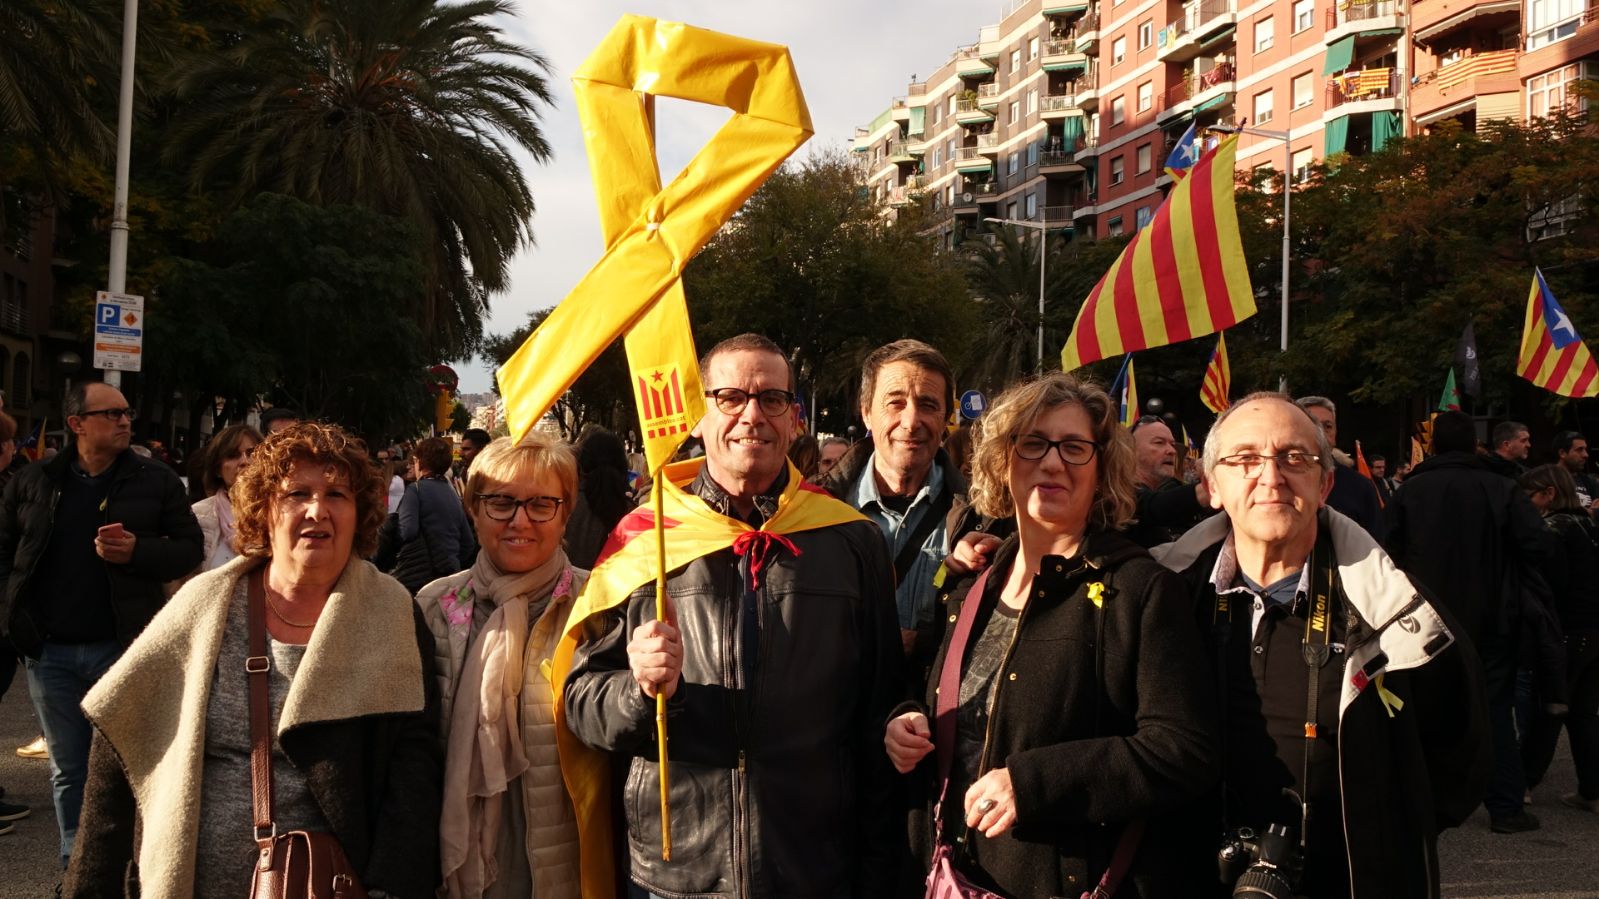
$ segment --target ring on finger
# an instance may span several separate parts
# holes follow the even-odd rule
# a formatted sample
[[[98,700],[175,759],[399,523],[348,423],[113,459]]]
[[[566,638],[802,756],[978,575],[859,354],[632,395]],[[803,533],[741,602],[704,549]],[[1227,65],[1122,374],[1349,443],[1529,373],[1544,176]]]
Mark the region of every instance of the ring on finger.
[[[980,801],[977,806],[977,809],[979,813],[985,814],[991,811],[997,804],[995,800],[990,798]]]

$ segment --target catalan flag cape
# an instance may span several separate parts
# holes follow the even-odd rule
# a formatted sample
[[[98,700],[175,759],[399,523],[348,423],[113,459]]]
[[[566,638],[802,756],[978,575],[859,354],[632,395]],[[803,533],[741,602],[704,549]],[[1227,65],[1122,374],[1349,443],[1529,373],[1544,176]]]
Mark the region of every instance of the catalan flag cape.
[[[702,557],[757,538],[745,536],[760,533],[787,535],[865,519],[860,513],[805,481],[796,468],[789,466],[787,486],[778,500],[778,512],[758,530],[740,521],[722,515],[685,489],[698,476],[703,458],[667,465],[656,481],[662,485],[662,516],[644,507],[624,518],[607,542],[582,594],[576,599],[551,663],[550,681],[555,687],[556,733],[562,772],[573,802],[580,834],[606,832],[610,819],[609,755],[583,745],[566,725],[562,693],[586,620],[623,604],[636,589],[663,579],[659,573],[656,541],[650,538],[659,522],[671,537],[666,543],[665,571],[675,571]]]
[[[1111,397],[1119,403],[1119,418],[1124,427],[1132,428],[1136,423],[1140,414],[1139,400],[1136,386],[1132,354],[1128,354],[1110,390]]]
[[[1224,334],[1218,334],[1217,344],[1210,355],[1204,374],[1200,394],[1203,404],[1218,415],[1230,407],[1230,366],[1224,340]]]
[[[1150,225],[1138,232],[1084,302],[1062,353],[1062,368],[1068,371],[1114,355],[1175,343],[1226,329],[1255,313],[1256,308],[1240,238],[1235,207],[1233,175],[1238,137],[1232,134],[1195,164],[1190,175],[1176,184],[1166,202],[1157,211]]]
[[[669,185],[640,201],[644,188],[629,189],[616,198],[601,197],[602,210],[628,221],[593,268],[497,373],[511,435],[521,438],[607,346],[634,326],[676,285],[686,264],[781,163],[813,133],[811,120],[787,49],[669,22],[625,15],[573,75],[590,141],[613,142],[607,158],[627,160],[627,172],[613,180],[623,184],[654,163],[654,145],[648,134],[647,94],[726,106],[734,115]]]
[[[1564,310],[1554,297],[1540,271],[1535,270],[1529,298],[1517,368],[1517,374],[1542,388],[1567,397],[1581,398],[1599,395],[1599,368]]]

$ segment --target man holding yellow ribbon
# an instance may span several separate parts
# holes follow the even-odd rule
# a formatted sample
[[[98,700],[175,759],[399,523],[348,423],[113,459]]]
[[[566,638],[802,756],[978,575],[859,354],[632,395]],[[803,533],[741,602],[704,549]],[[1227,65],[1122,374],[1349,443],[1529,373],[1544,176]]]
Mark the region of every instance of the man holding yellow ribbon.
[[[745,335],[717,344],[700,363],[709,409],[693,433],[705,443],[705,459],[666,467],[661,515],[666,532],[668,621],[656,621],[654,511],[642,508],[620,524],[568,622],[568,641],[554,663],[568,669],[561,704],[566,726],[586,746],[629,758],[624,801],[634,884],[653,895],[740,896],[886,896],[903,830],[890,801],[891,772],[879,742],[884,720],[902,696],[900,650],[891,562],[880,532],[858,512],[805,484],[785,456],[794,434],[792,369],[780,349],[764,337]],[[674,809],[671,861],[662,860],[655,726],[656,694],[668,696],[670,805]]]

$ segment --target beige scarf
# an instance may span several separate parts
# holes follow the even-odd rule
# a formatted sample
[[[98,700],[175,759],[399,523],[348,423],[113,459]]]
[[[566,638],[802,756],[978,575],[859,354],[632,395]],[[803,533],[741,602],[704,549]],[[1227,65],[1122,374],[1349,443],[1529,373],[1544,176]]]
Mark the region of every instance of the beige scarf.
[[[519,698],[523,685],[525,651],[531,624],[550,602],[553,589],[571,583],[567,557],[559,547],[548,561],[530,572],[502,574],[481,551],[465,588],[440,600],[453,626],[469,626],[477,599],[488,598],[495,606],[469,650],[457,689],[448,735],[440,839],[446,895],[453,897],[481,896],[498,875],[496,852],[505,796],[510,784],[529,767],[520,730]]]

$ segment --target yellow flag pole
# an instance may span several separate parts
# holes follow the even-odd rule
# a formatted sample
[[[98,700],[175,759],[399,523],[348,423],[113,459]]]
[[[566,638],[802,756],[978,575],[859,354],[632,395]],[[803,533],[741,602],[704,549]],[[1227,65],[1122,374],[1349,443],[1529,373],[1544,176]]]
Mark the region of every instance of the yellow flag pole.
[[[656,710],[662,839],[662,860],[671,860],[671,816],[669,802],[669,785],[670,781],[668,751],[667,696],[658,690],[656,697]],[[657,620],[666,622],[666,570],[663,486],[665,475],[664,467],[656,473],[653,488],[654,516],[657,556],[656,601]]]

